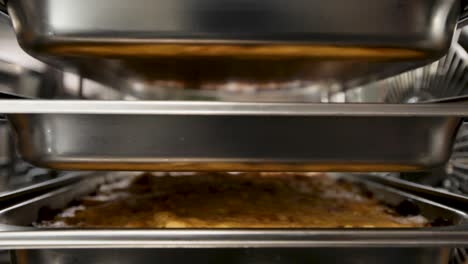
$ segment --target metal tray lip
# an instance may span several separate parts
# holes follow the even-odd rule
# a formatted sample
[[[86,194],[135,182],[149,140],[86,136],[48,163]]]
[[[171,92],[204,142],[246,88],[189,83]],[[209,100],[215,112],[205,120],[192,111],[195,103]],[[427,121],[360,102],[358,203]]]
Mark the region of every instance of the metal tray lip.
[[[461,194],[452,193],[444,189],[441,189],[432,187],[401,179],[386,176],[378,174],[375,174],[367,178],[372,181],[373,176],[374,177],[379,179],[377,180],[381,180],[381,184],[389,183],[393,183],[400,186],[402,185],[406,185],[412,188],[418,189],[423,191],[431,195],[442,195],[447,198],[454,199],[458,201],[463,202],[468,204],[468,196],[460,195]]]
[[[262,231],[245,233],[245,231],[232,230],[228,232],[224,230],[213,231],[207,230],[167,230],[163,231],[149,230],[74,230],[70,231],[48,231],[36,232],[26,231],[0,232],[0,249],[42,249],[49,248],[56,249],[71,248],[75,249],[82,248],[274,248],[327,247],[409,247],[413,248],[436,247],[463,247],[468,245],[467,239],[468,231],[462,231],[449,234],[442,232],[426,232],[422,233],[414,232],[394,232],[378,233],[370,231],[359,231],[343,233],[339,231],[325,233],[321,232],[297,230],[293,231]]]
[[[316,228],[278,229],[116,229],[40,229],[33,227],[26,227],[0,224],[0,248],[10,249],[21,248],[138,248],[144,247],[153,248],[168,248],[239,247],[360,247],[368,246],[375,247],[393,246],[404,247],[418,247],[456,245],[468,246],[468,215],[460,211],[396,189],[382,184],[365,180],[364,184],[372,185],[385,188],[393,193],[453,212],[462,218],[462,222],[454,226],[421,228],[382,228],[370,229],[360,228],[340,229],[336,228],[322,229]],[[0,211],[0,215],[20,207],[63,193],[80,184],[79,182],[47,193],[7,208]],[[341,175],[337,173],[332,175]]]
[[[356,117],[360,116],[371,117],[461,117],[468,116],[468,110],[465,104],[461,103],[443,104],[390,104],[366,103],[264,103],[196,101],[131,101],[111,100],[107,101],[91,100],[25,100],[0,100],[0,113],[7,114],[88,114],[123,115],[163,115],[232,116],[327,116]]]
[[[192,35],[182,36],[175,34],[160,34],[161,38],[139,38],[131,35],[125,36],[127,32],[123,33],[119,32],[111,32],[115,35],[103,36],[96,34],[90,34],[87,32],[73,32],[66,34],[51,35],[46,38],[38,38],[36,43],[44,45],[53,44],[110,44],[115,45],[126,44],[130,45],[134,44],[138,45],[153,44],[169,44],[182,45],[186,44],[215,45],[237,45],[241,46],[256,45],[288,45],[297,46],[316,45],[318,46],[325,45],[323,41],[317,40],[317,38],[330,36],[330,34],[316,33],[295,33],[277,34],[275,37],[274,34],[263,35],[259,34],[247,36],[235,35],[223,38],[216,38],[212,36],[201,36]],[[394,42],[390,44],[384,45],[377,41],[369,40],[361,45],[364,47],[373,47],[385,49],[394,49],[401,48],[399,44]],[[346,47],[351,44],[355,44],[357,42],[342,38],[340,44],[335,44],[334,47]],[[433,52],[435,48],[429,48],[421,46],[413,46],[414,50],[419,50],[427,52]],[[395,41],[395,37],[381,36],[381,40]],[[362,34],[357,37],[365,37],[367,34]],[[448,44],[441,42],[436,42],[446,46]],[[156,35],[162,32],[155,32]],[[436,55],[441,53],[437,51]]]

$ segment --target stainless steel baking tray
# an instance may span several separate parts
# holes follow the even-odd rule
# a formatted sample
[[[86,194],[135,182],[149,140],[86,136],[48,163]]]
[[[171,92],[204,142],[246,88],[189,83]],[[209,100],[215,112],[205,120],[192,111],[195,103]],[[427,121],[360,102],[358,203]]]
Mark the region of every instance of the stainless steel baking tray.
[[[461,194],[453,193],[441,188],[437,188],[426,185],[420,184],[397,178],[396,179],[396,175],[392,174],[380,175],[375,174],[373,175],[360,175],[369,180],[374,181],[389,186],[400,189],[437,202],[448,205],[455,208],[468,212],[468,196]]]
[[[276,83],[280,86],[296,80],[315,81],[333,80],[342,83],[357,79],[391,75],[416,66],[406,62],[440,58],[448,49],[460,10],[460,2],[455,0],[435,0],[406,2],[399,0],[355,0],[343,2],[339,0],[321,1],[289,0],[286,8],[281,0],[256,1],[210,0],[101,0],[98,4],[92,0],[14,0],[7,3],[9,12],[21,46],[30,53],[43,60],[60,67],[74,67],[83,75],[126,88],[136,83],[141,87],[161,86],[168,88],[181,87],[195,89],[233,81],[248,85]]]
[[[152,263],[156,258],[163,263],[177,263],[188,257],[195,263],[207,262],[250,263],[266,262],[283,263],[310,261],[329,263],[361,263],[365,261],[376,263],[447,263],[449,247],[468,245],[468,216],[460,211],[375,183],[350,175],[338,175],[361,185],[377,199],[394,206],[408,200],[418,207],[421,214],[433,221],[441,219],[450,226],[407,229],[215,229],[114,229],[110,230],[94,229],[38,229],[30,226],[37,218],[41,208],[58,209],[66,207],[74,199],[92,192],[102,183],[122,177],[128,177],[128,173],[106,173],[49,193],[0,211],[0,221],[3,225],[0,234],[0,248],[11,249],[13,258],[21,263],[52,263],[81,263]]]
[[[7,3],[8,10],[22,43],[28,46],[71,43],[80,44],[96,44],[100,42],[134,44],[205,42],[244,43],[275,41],[295,43],[306,43],[339,46],[368,46],[440,51],[448,47],[458,16],[461,12],[459,0],[440,0],[418,1],[410,4],[396,0],[383,0],[378,2],[367,0],[354,0],[343,3],[337,0],[325,1],[313,1],[293,0],[289,2],[287,8],[279,0],[261,1],[167,0],[136,0],[129,3],[123,0],[101,0],[98,4],[91,0],[74,1],[70,0],[12,0]]]
[[[0,102],[0,112],[6,113],[15,131],[19,151],[23,158],[35,165],[57,169],[120,170],[168,170],[175,171],[212,170],[245,171],[253,170],[270,171],[410,171],[425,169],[442,164],[449,158],[453,139],[460,122],[459,116],[466,115],[468,110],[464,105],[457,104],[433,105],[297,104],[178,102],[131,102],[4,100]]]

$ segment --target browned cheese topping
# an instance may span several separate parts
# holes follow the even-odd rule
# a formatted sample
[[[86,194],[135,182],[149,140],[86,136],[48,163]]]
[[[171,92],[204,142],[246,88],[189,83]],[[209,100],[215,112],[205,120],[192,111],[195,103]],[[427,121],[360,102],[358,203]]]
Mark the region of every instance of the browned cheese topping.
[[[79,200],[79,204],[66,209],[60,213],[52,220],[36,223],[42,227],[140,228],[301,228],[318,227],[322,228],[353,227],[420,227],[428,225],[428,221],[422,216],[403,217],[398,215],[393,209],[380,203],[360,187],[352,183],[331,178],[322,174],[300,175],[288,173],[198,173],[196,174],[182,174],[175,176],[146,174],[111,184],[102,185],[97,192]]]

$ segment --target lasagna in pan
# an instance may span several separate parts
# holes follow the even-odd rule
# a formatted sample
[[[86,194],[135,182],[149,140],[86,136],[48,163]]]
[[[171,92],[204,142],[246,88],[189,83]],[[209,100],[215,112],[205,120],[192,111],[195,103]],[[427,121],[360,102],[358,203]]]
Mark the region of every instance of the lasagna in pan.
[[[421,227],[429,225],[429,221],[420,215],[407,216],[399,215],[395,209],[384,204],[372,197],[372,193],[357,184],[320,174],[303,175],[288,173],[195,173],[191,174],[145,174],[135,177],[130,177],[121,181],[102,185],[97,191],[76,201],[67,208],[51,217],[38,221],[35,226],[44,227],[106,228],[352,228],[372,228]]]

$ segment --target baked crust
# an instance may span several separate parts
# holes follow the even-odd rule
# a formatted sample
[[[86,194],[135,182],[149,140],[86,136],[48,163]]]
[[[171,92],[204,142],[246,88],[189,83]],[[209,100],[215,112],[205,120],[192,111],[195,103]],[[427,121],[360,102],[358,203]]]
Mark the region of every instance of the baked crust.
[[[36,224],[41,227],[81,227],[104,228],[314,228],[361,227],[419,227],[428,225],[428,221],[422,216],[403,217],[398,215],[394,210],[374,199],[360,187],[349,182],[337,180],[322,174],[302,175],[287,173],[242,173],[238,174],[220,173],[199,173],[191,175],[186,174],[174,176],[165,175],[161,176],[146,174],[116,183],[101,186],[95,194],[82,198],[77,205],[69,207],[60,213],[51,221],[43,221]]]

